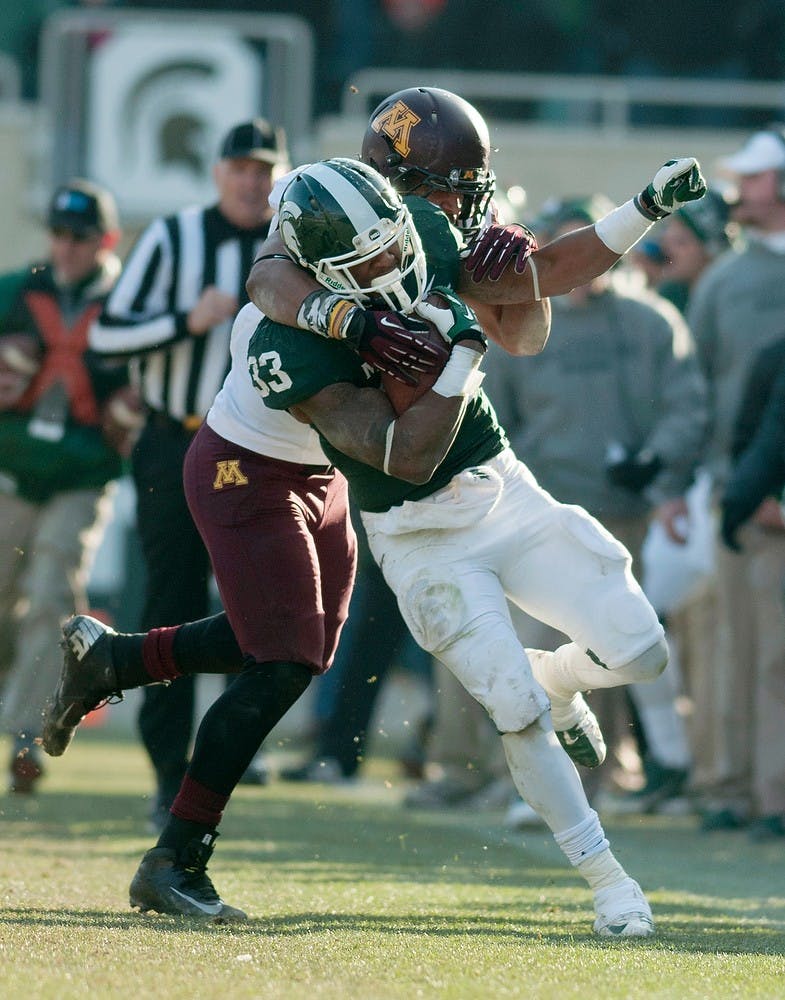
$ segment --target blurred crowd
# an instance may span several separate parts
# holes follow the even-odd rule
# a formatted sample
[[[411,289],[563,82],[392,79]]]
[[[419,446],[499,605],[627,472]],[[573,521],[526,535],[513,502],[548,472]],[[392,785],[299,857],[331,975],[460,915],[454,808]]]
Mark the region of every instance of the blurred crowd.
[[[557,3],[501,1],[482,9],[468,0],[313,0],[257,2],[250,0],[172,0],[164,5],[156,0],[31,0],[24,4],[2,3],[4,27],[0,48],[16,58],[23,70],[24,97],[35,97],[37,52],[41,23],[54,11],[67,8],[166,9],[296,15],[308,21],[314,32],[317,53],[314,98],[316,114],[337,112],[344,82],[351,73],[366,67],[401,67],[535,73],[619,75],[713,79],[779,80],[785,70],[785,12],[778,0],[753,0],[730,7],[718,17],[716,4],[703,0],[685,5],[665,0],[656,5],[631,6],[614,0],[567,0]],[[669,109],[639,111],[637,120],[668,122]],[[739,116],[738,126],[753,126],[760,123],[748,114]]]

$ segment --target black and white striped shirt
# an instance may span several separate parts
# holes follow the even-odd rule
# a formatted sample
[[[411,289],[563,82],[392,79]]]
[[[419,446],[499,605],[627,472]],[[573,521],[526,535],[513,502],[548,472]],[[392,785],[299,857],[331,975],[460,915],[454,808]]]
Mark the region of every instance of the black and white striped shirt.
[[[99,354],[137,359],[142,394],[147,406],[179,420],[205,416],[223,382],[230,363],[231,319],[219,324],[198,338],[187,333],[186,318],[205,288],[212,285],[237,298],[238,309],[248,302],[244,284],[268,230],[268,224],[246,231],[229,223],[216,207],[189,207],[170,217],[155,219],[141,236],[128,257],[122,273],[100,317],[90,331],[90,346]]]

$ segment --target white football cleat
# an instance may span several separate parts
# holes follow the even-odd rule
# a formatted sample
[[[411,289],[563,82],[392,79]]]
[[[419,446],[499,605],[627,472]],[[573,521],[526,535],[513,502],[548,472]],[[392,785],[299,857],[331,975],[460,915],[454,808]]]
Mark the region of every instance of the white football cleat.
[[[617,885],[596,891],[594,899],[596,918],[593,931],[600,936],[617,937],[648,937],[654,935],[654,924],[651,909],[638,883],[629,876]]]

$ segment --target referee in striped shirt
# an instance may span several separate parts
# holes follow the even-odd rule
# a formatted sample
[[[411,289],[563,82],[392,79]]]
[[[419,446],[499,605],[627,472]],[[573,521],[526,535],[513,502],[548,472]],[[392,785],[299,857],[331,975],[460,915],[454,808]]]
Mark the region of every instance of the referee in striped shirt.
[[[219,200],[210,206],[186,208],[174,215],[153,220],[132,249],[119,280],[90,336],[90,347],[104,355],[135,360],[144,401],[148,410],[145,426],[131,458],[137,497],[137,523],[147,571],[147,586],[141,631],[205,617],[208,613],[209,558],[186,505],[182,480],[182,462],[193,435],[201,424],[230,366],[230,330],[236,312],[248,301],[244,284],[273,216],[267,200],[275,179],[289,167],[284,133],[260,118],[234,126],[224,138],[213,173]],[[195,706],[194,677],[179,678],[171,687],[147,687],[139,718],[140,733],[157,775],[157,793],[150,819],[155,827],[163,823],[186,770]]]

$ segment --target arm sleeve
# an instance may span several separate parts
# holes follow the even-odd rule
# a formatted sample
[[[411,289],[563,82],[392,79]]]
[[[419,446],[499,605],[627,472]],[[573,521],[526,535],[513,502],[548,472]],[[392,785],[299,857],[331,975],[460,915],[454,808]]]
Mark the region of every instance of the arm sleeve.
[[[89,337],[90,346],[96,353],[118,357],[134,356],[162,348],[187,337],[187,312],[177,310],[176,268],[173,249],[172,228],[177,221],[159,219],[154,221],[142,235],[132,251],[99,319],[92,326]]]

